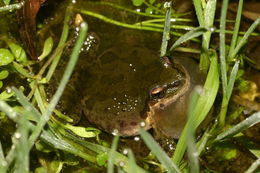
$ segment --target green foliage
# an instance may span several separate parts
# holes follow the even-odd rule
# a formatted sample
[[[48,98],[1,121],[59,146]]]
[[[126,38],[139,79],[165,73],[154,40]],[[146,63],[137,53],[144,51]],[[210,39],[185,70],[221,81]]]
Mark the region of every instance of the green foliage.
[[[144,0],[132,0],[133,5],[136,6],[141,6],[144,2]]]
[[[23,48],[17,44],[16,44],[12,42],[7,42],[7,43],[9,47],[17,62],[24,64],[26,64],[28,61],[26,54]]]
[[[49,55],[52,50],[53,46],[53,41],[52,37],[49,37],[45,40],[42,54],[38,57],[38,60],[41,61],[42,60]]]
[[[13,55],[9,50],[4,48],[0,48],[0,66],[8,65],[9,64],[14,60],[14,56]]]
[[[3,80],[7,78],[13,69],[23,78],[27,78],[28,82],[26,88],[31,87],[31,91],[26,98],[22,93],[23,88],[10,90],[10,88],[0,94],[0,100],[1,118],[7,116],[17,124],[17,130],[13,136],[13,145],[6,155],[5,151],[4,153],[0,142],[0,162],[7,165],[0,164],[0,172],[5,172],[9,169],[14,169],[14,172],[29,172],[29,163],[28,156],[33,145],[38,151],[46,154],[53,152],[57,156],[50,160],[39,157],[40,167],[36,168],[35,172],[61,172],[64,164],[71,165],[78,165],[78,156],[91,164],[108,168],[108,172],[113,173],[115,164],[120,172],[147,172],[137,165],[132,150],[128,149],[128,157],[116,151],[119,140],[118,135],[113,139],[112,147],[107,143],[99,139],[100,130],[93,128],[87,128],[64,123],[64,120],[72,123],[72,119],[63,118],[61,122],[51,116],[53,111],[57,114],[60,113],[54,109],[65,87],[77,59],[78,54],[85,37],[86,28],[83,25],[83,30],[71,56],[71,59],[66,69],[60,85],[50,103],[46,102],[46,95],[43,84],[48,83],[52,76],[59,61],[62,51],[66,44],[69,32],[69,22],[72,11],[69,7],[65,15],[64,25],[61,38],[58,46],[52,53],[53,45],[53,39],[50,37],[45,40],[44,47],[39,59],[44,63],[46,56],[51,55],[37,75],[33,75],[31,65],[38,62],[28,61],[25,52],[21,46],[13,42],[7,41],[8,49],[4,48],[0,48],[0,89],[3,85]],[[202,48],[204,49],[201,55],[201,64],[205,65],[204,71],[208,72],[206,81],[201,93],[198,96],[191,104],[189,112],[189,119],[178,142],[175,152],[171,160],[168,156],[150,135],[141,129],[141,136],[146,144],[152,152],[152,157],[145,157],[142,166],[147,169],[151,165],[163,168],[162,171],[175,172],[187,171],[194,172],[199,172],[198,155],[204,151],[206,145],[212,146],[239,134],[244,130],[252,126],[260,121],[259,112],[252,115],[248,118],[220,134],[217,134],[216,128],[217,122],[204,133],[202,139],[196,144],[193,135],[196,129],[205,118],[212,107],[218,92],[219,84],[219,69],[216,51],[209,49],[210,38],[211,33],[216,31],[212,27],[214,20],[216,1],[212,0],[205,1],[193,0],[200,27],[190,27],[190,31],[182,35],[172,46],[168,51],[170,53],[182,44],[203,34]],[[232,38],[232,42],[228,54],[228,58],[233,61],[231,65],[227,58],[225,39],[225,11],[227,6],[223,9],[222,14],[220,37],[221,37],[220,60],[221,73],[223,88],[222,116],[223,125],[225,125],[225,116],[228,103],[233,91],[235,82],[241,75],[239,69],[239,63],[241,62],[236,59],[239,52],[256,26],[260,24],[260,18],[256,20],[240,41],[238,38],[239,22],[241,16],[242,0],[240,0],[240,3],[237,17],[238,21],[235,25],[235,31]],[[159,32],[163,32],[163,22],[165,22],[164,31],[164,37],[161,51],[161,55],[165,55],[167,50],[167,45],[171,34],[180,36],[182,33],[172,32],[170,24],[172,16],[168,9],[165,21],[161,15],[149,15],[156,11],[161,4],[156,4],[154,0],[131,0],[135,6],[146,5],[146,13],[140,13],[140,15],[154,18],[134,24],[130,24],[116,21],[100,14],[85,10],[77,10],[82,13],[105,21],[116,25],[134,29],[146,30]],[[229,160],[236,157],[237,153],[235,149],[228,149],[220,153],[223,159]],[[259,157],[259,150],[246,145],[250,152]],[[188,155],[190,159],[190,163],[182,158],[188,146]],[[81,138],[96,137],[97,144]],[[252,166],[252,170],[259,165],[259,159]],[[188,26],[176,25],[180,29],[184,29]],[[59,149],[63,151],[64,158],[60,157],[60,153]],[[51,64],[46,77],[45,70]],[[123,8],[116,5],[111,5],[115,8]],[[13,106],[18,101],[21,105]],[[240,87],[247,85],[242,82]],[[120,162],[125,165],[119,167]],[[128,12],[136,13],[128,9]],[[3,1],[9,4],[10,1]],[[80,171],[88,171],[84,169]]]
[[[108,158],[108,153],[104,152],[105,153],[98,154],[96,157],[97,164],[100,166],[105,166],[107,162]]]
[[[3,0],[3,1],[5,5],[9,5],[11,0]]]

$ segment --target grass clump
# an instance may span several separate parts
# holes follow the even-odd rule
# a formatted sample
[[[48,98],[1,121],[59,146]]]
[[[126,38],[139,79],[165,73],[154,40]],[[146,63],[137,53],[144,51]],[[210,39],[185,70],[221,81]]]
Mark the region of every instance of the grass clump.
[[[31,90],[27,97],[23,93],[24,87],[16,88],[12,87],[0,94],[0,109],[10,119],[16,123],[17,127],[12,137],[12,143],[9,151],[5,151],[0,140],[0,172],[30,172],[30,150],[40,141],[48,145],[58,156],[59,150],[80,157],[92,165],[106,167],[108,173],[119,172],[148,172],[149,168],[140,166],[131,149],[126,149],[124,155],[117,151],[117,147],[120,140],[119,136],[114,137],[111,147],[101,143],[98,130],[89,131],[82,127],[70,126],[59,121],[51,116],[55,112],[55,108],[70,77],[76,62],[88,28],[86,23],[82,23],[80,33],[59,86],[51,101],[47,103],[44,84],[49,82],[58,64],[64,48],[68,41],[70,15],[75,11],[104,21],[112,24],[133,29],[163,32],[161,51],[161,56],[172,55],[184,42],[191,40],[201,43],[200,67],[207,75],[204,86],[196,88],[192,95],[188,111],[189,117],[172,156],[168,156],[148,132],[140,130],[141,137],[154,156],[151,162],[160,166],[162,172],[201,172],[199,157],[206,151],[206,147],[214,147],[224,141],[243,136],[241,132],[260,122],[259,112],[252,114],[245,120],[232,126],[226,123],[228,107],[235,86],[241,62],[239,58],[242,49],[249,37],[260,22],[260,17],[255,21],[245,33],[242,38],[238,39],[243,4],[243,0],[239,1],[237,14],[231,42],[227,51],[226,31],[226,19],[228,0],[223,0],[221,12],[219,31],[219,52],[211,48],[211,34],[217,32],[213,26],[215,21],[216,1],[212,0],[205,1],[193,0],[199,25],[198,27],[189,27],[189,31],[184,34],[180,32],[173,32],[171,22],[173,16],[171,7],[171,3],[166,2],[166,16],[159,14],[161,10],[155,15],[144,13],[137,13],[116,4],[106,3],[97,3],[97,5],[105,5],[139,15],[153,18],[139,23],[130,24],[115,20],[89,10],[68,8],[65,15],[63,30],[57,48],[52,52],[53,42],[51,37],[47,38],[40,61],[44,62],[39,72],[35,75],[30,72],[30,68],[25,67],[35,64],[25,58],[23,49],[6,38],[1,38],[10,47],[4,49],[8,61],[0,66],[12,66],[19,74],[28,79]],[[196,128],[203,122],[215,103],[218,94],[223,97],[219,112],[214,123],[206,129],[198,141],[195,137]],[[249,151],[258,157],[246,172],[253,172],[259,165],[259,148],[254,150],[248,147]],[[55,172],[61,172],[62,165],[69,162],[59,160],[55,168]],[[167,50],[171,35],[180,36]],[[188,29],[185,25],[173,26],[181,30]],[[91,137],[96,137],[98,144],[87,140]],[[13,106],[13,102],[19,103],[20,112]],[[6,6],[0,8],[0,12],[10,8]],[[179,18],[175,20],[189,21],[189,19]],[[186,151],[189,160],[183,159]],[[20,55],[15,54],[14,50],[20,50]],[[9,75],[3,74],[1,81]],[[154,4],[149,0],[148,7]],[[202,36],[202,41],[197,37]],[[138,2],[141,6],[144,2]]]

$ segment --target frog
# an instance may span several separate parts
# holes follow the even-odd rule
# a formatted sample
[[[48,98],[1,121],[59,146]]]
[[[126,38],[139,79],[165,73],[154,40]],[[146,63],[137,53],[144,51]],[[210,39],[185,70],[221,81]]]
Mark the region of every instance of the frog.
[[[135,36],[127,33],[126,39],[121,39],[118,43],[104,51],[96,57],[96,62],[88,66],[82,73],[81,86],[84,90],[80,91],[83,96],[81,103],[83,113],[90,122],[99,128],[109,133],[116,133],[124,137],[133,136],[138,135],[140,127],[146,130],[155,128],[172,137],[177,138],[186,120],[186,111],[188,102],[188,98],[193,87],[202,82],[195,77],[199,72],[197,63],[190,58],[184,57],[176,57],[172,58],[168,56],[160,57],[158,52],[150,49],[133,41]],[[171,120],[177,121],[173,123],[176,128],[172,128],[167,125],[171,132],[169,134],[163,126],[163,122],[168,120],[172,116]]]

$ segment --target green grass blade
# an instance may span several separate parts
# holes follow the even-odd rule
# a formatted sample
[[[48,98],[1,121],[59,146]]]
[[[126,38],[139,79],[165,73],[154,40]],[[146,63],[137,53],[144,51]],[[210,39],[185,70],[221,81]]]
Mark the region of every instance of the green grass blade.
[[[206,28],[202,27],[197,27],[199,28],[196,28],[186,33],[177,40],[171,47],[168,51],[169,53],[173,51],[173,50],[184,42],[191,39],[199,36],[208,31]]]
[[[226,97],[227,87],[227,77],[226,62],[225,39],[225,35],[226,21],[226,17],[228,4],[228,0],[223,0],[221,11],[220,26],[220,31],[219,35],[220,39],[220,65],[221,75],[222,83],[223,97]]]
[[[227,96],[228,100],[230,99],[233,89],[237,74],[239,67],[239,62],[240,64],[239,60],[237,60],[234,65],[231,72],[229,82],[228,80],[227,91]]]
[[[204,72],[206,73],[208,71],[209,65],[209,59],[206,52],[209,48],[211,36],[212,32],[215,29],[210,29],[211,31],[207,31],[207,32],[203,34],[202,45],[202,53],[200,56],[200,69]],[[208,28],[212,28],[213,26],[215,14],[216,8],[216,0],[208,0],[206,4],[204,10],[204,27]]]
[[[235,48],[235,47],[237,43],[238,34],[239,30],[240,24],[242,13],[243,4],[243,0],[239,0],[238,8],[237,13],[236,19],[235,21],[235,25],[232,37],[232,39],[230,47],[228,56],[229,60],[233,60],[231,59],[230,59],[232,51],[233,53]]]
[[[231,52],[230,59],[232,59],[236,56],[239,51],[246,43],[250,35],[260,23],[260,16],[250,27],[239,42],[236,47],[234,51]]]
[[[68,133],[64,133],[63,136],[64,137],[69,139],[70,140],[74,141],[78,144],[79,144],[84,147],[98,154],[104,153],[104,152],[108,153],[112,150],[111,149],[98,144],[92,143],[87,141],[83,141],[77,137]],[[129,159],[124,155],[120,153],[116,152],[115,153],[115,158],[113,163],[116,165],[117,165],[121,162],[125,163],[123,167],[124,171],[129,172],[130,168],[129,163]],[[138,166],[137,167],[137,172],[140,173],[145,173],[148,171],[146,171],[142,168]]]
[[[165,2],[167,10],[165,18],[165,22],[164,27],[163,35],[161,47],[160,54],[161,57],[165,56],[167,50],[168,40],[170,39],[170,35],[171,19],[171,14],[172,10],[171,7],[172,3],[170,2]]]
[[[151,135],[144,130],[142,129],[140,129],[140,135],[143,139],[145,143],[148,147],[156,156],[158,160],[159,160],[169,173],[180,173],[180,170],[178,168],[171,160],[163,150],[154,140]]]
[[[131,149],[128,149],[129,164],[129,169],[128,173],[136,173],[137,171],[137,167],[134,155]]]
[[[199,21],[200,26],[205,26],[204,23],[204,14],[202,6],[202,1],[200,0],[193,0],[193,2],[195,9],[198,21]]]
[[[249,169],[244,172],[247,173],[252,173],[256,170],[257,170],[258,167],[259,169],[260,162],[260,158],[259,158],[248,168]]]
[[[216,0],[208,0],[204,12],[205,12],[204,21],[204,27],[208,28],[213,27],[214,20],[216,7]],[[211,33],[210,31],[207,32],[203,34],[203,39],[202,48],[207,50],[209,48]]]
[[[198,153],[196,148],[195,139],[195,125],[193,121],[188,128],[187,133],[187,153],[189,158],[190,172],[197,173],[199,172],[199,166]],[[199,93],[202,88],[199,88],[199,86],[196,88],[195,88],[191,95],[191,100],[189,104],[188,113],[188,117],[191,118],[192,118],[193,110],[194,110],[199,97]]]
[[[5,159],[3,150],[2,145],[0,140],[0,172],[5,173],[6,171],[6,167],[7,163]]]
[[[108,156],[108,160],[107,173],[114,173],[114,165],[115,155],[119,140],[119,136],[115,136],[112,143],[111,149]]]
[[[226,113],[227,111],[228,105],[233,89],[233,88],[235,81],[236,77],[239,67],[239,61],[236,61],[233,67],[231,72],[229,81],[228,82],[227,88],[226,95],[223,96],[222,100],[221,109],[219,115],[219,123],[220,127],[224,126],[226,117]]]
[[[260,112],[256,112],[258,113],[255,113],[238,124],[226,131],[218,135],[215,140],[216,141],[222,140],[228,137],[230,137],[241,132],[246,129],[258,123],[259,121],[260,123]]]
[[[210,59],[211,61],[208,75],[207,76],[206,81],[203,88],[203,92],[200,96],[197,103],[195,109],[192,111],[194,112],[192,118],[189,118],[189,119],[185,126],[183,130],[180,138],[177,144],[176,149],[174,153],[172,158],[173,162],[177,165],[179,165],[187,146],[187,133],[188,127],[190,123],[193,123],[195,127],[193,128],[197,128],[199,125],[205,118],[209,112],[215,100],[218,91],[219,85],[219,75],[218,70],[217,55],[215,51],[212,52]]]
[[[36,122],[40,119],[41,115],[37,109],[30,103],[27,97],[25,97],[23,93],[16,88],[14,88],[13,86],[12,91],[14,91],[15,94],[19,103],[28,111],[30,111],[30,114],[34,115],[32,117],[35,122]]]
[[[16,156],[15,164],[15,168],[14,172],[19,173],[25,173],[29,172],[29,155],[30,151],[28,143],[29,128],[28,121],[25,116],[27,114],[30,112],[26,111],[25,115],[20,115],[22,116],[19,116],[18,126],[17,130],[14,135],[13,139],[13,143],[14,143],[16,148],[15,151],[15,158]]]
[[[88,27],[86,23],[82,23],[81,25],[81,29],[79,35],[79,36],[74,47],[69,61],[67,65],[64,73],[59,86],[52,99],[47,109],[43,114],[40,119],[36,127],[32,133],[29,139],[31,144],[34,144],[35,140],[37,139],[41,132],[41,131],[49,119],[50,116],[55,107],[59,100],[71,75],[74,67],[77,61],[80,50],[83,43],[85,39]]]
[[[56,56],[52,62],[52,63],[46,76],[46,80],[49,81],[51,78],[57,66],[63,51],[62,51],[64,47],[63,46],[65,43],[68,37],[69,33],[69,22],[72,14],[72,10],[71,7],[68,7],[66,10],[64,21],[63,29],[62,32],[61,37],[59,41],[58,45],[55,51],[59,52]]]

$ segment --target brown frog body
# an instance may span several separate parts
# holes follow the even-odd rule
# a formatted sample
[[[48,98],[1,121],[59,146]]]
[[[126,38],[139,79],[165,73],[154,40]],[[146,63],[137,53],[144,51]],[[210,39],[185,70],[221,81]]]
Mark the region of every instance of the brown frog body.
[[[97,57],[97,62],[88,67],[84,75],[85,78],[82,81],[84,90],[80,92],[84,95],[82,102],[83,111],[88,120],[105,131],[111,133],[116,129],[121,136],[133,136],[138,134],[141,121],[145,124],[144,128],[148,129],[152,127],[156,128],[164,134],[176,138],[178,137],[186,121],[186,111],[188,102],[188,98],[194,85],[202,84],[202,81],[195,76],[199,74],[198,66],[194,60],[184,57],[177,57],[172,59],[168,58],[160,59],[158,53],[144,47],[126,41],[126,42],[106,50]]]

